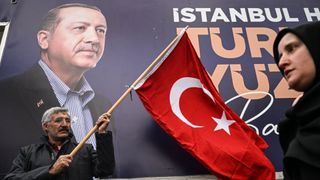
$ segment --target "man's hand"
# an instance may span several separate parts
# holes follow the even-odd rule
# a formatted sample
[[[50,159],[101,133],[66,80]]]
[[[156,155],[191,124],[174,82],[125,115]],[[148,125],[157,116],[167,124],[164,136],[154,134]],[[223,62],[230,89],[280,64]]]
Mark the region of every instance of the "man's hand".
[[[54,175],[59,173],[60,172],[65,168],[68,168],[69,167],[71,163],[73,158],[71,157],[73,156],[67,155],[61,155],[49,170],[49,173]]]
[[[99,118],[96,123],[98,125],[100,125],[98,131],[98,133],[106,133],[107,130],[106,130],[110,121],[110,119],[111,115],[106,113],[105,113],[103,114],[99,117]]]

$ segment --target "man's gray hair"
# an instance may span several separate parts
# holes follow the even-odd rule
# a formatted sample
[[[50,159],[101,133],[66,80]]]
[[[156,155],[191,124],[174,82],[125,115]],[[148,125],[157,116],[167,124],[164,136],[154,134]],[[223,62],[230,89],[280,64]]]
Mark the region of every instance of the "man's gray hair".
[[[45,112],[42,117],[41,121],[42,125],[47,123],[50,122],[53,114],[56,114],[61,112],[62,113],[68,113],[69,117],[70,116],[67,108],[59,107],[53,107],[49,109],[45,111]]]
[[[80,7],[92,9],[101,12],[101,11],[98,7],[86,4],[80,3],[69,3],[67,4],[63,4],[48,11],[48,12],[43,18],[40,25],[39,30],[44,30],[52,32],[54,32],[55,29],[61,20],[59,17],[59,13],[61,9],[72,7]]]

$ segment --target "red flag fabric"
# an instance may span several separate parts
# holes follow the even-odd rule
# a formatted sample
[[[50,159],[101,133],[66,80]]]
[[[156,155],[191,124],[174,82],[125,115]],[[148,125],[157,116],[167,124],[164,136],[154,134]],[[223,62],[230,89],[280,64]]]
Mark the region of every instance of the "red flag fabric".
[[[184,33],[173,48],[169,50],[166,56],[146,77],[142,82],[135,87],[136,92],[146,108],[158,124],[182,146],[186,150],[190,153],[214,174],[219,178],[224,179],[265,179],[275,179],[275,172],[273,166],[263,152],[267,145],[263,139],[259,136],[237,115],[226,105],[218,93],[205,69],[201,63],[186,33]]]

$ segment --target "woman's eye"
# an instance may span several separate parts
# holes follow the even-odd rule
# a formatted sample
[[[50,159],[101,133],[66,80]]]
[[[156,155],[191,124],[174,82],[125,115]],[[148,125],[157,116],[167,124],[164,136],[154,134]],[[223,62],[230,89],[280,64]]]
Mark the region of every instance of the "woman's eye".
[[[286,51],[287,49],[287,52],[291,53],[295,51],[296,49],[300,47],[301,43],[295,43],[291,44],[289,47],[288,45]]]
[[[292,47],[294,46],[289,46],[287,49],[288,52],[292,52],[294,48]]]

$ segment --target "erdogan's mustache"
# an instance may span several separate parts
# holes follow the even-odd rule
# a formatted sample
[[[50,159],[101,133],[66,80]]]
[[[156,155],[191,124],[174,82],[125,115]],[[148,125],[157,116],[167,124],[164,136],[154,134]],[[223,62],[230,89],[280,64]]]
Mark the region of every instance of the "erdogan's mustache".
[[[76,52],[87,51],[98,53],[99,49],[99,45],[98,44],[88,43],[87,44],[83,44],[79,46],[76,48]]]

